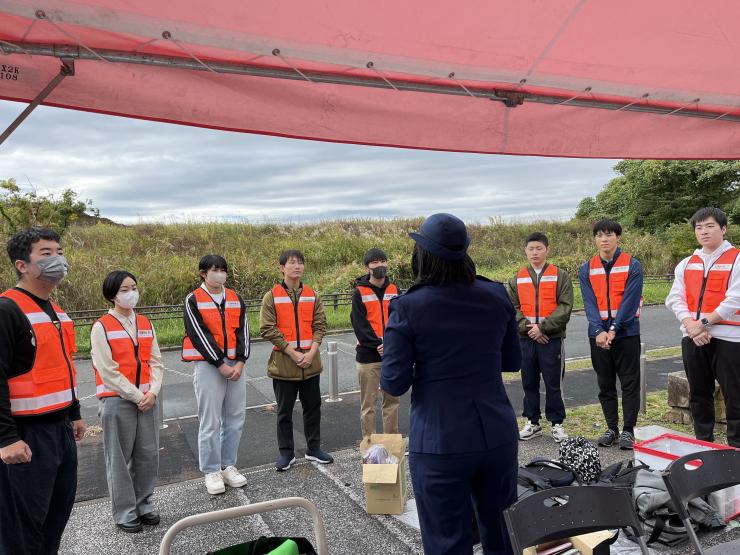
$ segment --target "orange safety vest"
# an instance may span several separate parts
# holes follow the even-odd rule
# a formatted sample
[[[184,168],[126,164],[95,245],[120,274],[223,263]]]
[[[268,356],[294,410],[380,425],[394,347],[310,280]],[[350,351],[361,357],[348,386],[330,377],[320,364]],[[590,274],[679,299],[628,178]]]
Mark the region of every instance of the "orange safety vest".
[[[379,339],[383,338],[385,326],[388,319],[388,309],[390,300],[398,295],[398,290],[395,284],[390,283],[385,290],[382,301],[378,297],[374,290],[370,287],[361,285],[356,287],[360,293],[362,301],[366,309],[367,315],[367,319],[376,335]]]
[[[595,295],[599,312],[602,320],[615,319],[621,304],[629,274],[630,263],[632,258],[628,253],[622,251],[610,270],[609,277],[607,281],[605,269],[598,254],[591,258],[589,265],[589,280]],[[641,297],[635,317],[639,318],[643,301]]]
[[[76,371],[71,357],[76,350],[74,324],[67,314],[53,302],[52,306],[60,323],[58,328],[45,311],[32,299],[22,292],[10,288],[1,295],[14,301],[25,315],[31,325],[36,347],[35,359],[30,371],[18,376],[8,379],[11,411],[11,416],[26,416],[39,415],[56,411],[71,405],[77,397],[76,380]]]
[[[309,285],[303,285],[302,291],[297,303],[293,303],[292,299],[281,284],[277,284],[272,288],[272,292],[276,314],[277,326],[283,336],[290,346],[304,350],[310,349],[313,342],[313,333],[312,329],[314,309],[316,298],[315,293]],[[275,345],[272,350],[280,350]]]
[[[522,314],[532,323],[539,323],[549,317],[558,304],[557,302],[558,268],[550,264],[542,271],[536,289],[527,267],[520,269],[517,276],[517,290]]]
[[[193,293],[196,299],[198,310],[202,317],[204,324],[214,338],[218,346],[224,353],[225,357],[231,360],[236,360],[236,333],[240,326],[241,306],[237,293],[233,289],[225,288],[225,298],[223,313],[208,292],[199,286]],[[189,337],[185,336],[183,340],[181,357],[183,361],[201,361],[205,359],[195,347]]]
[[[142,315],[136,314],[137,339],[136,343],[117,318],[107,313],[98,320],[105,332],[107,341],[111,350],[113,360],[119,364],[118,370],[126,379],[137,387],[143,394],[150,390],[151,369],[149,363],[154,334],[152,327],[147,317]],[[98,370],[93,363],[96,383],[96,394],[98,398],[118,396],[119,394],[107,388],[100,377]]]
[[[706,272],[703,260],[696,254],[692,255],[684,271],[684,280],[688,309],[695,313],[697,321],[714,311],[726,297],[732,271],[740,253],[740,249],[733,247],[724,252]],[[717,324],[740,326],[740,310],[726,320],[721,321]]]

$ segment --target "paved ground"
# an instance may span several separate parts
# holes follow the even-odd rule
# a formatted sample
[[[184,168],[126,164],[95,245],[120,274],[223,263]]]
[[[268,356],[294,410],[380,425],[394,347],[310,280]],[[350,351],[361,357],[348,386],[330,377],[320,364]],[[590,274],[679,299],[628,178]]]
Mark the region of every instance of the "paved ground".
[[[155,500],[162,516],[162,523],[156,527],[147,527],[144,533],[132,535],[118,531],[111,522],[109,501],[105,498],[78,503],[74,510],[62,543],[61,554],[111,553],[131,555],[156,553],[161,539],[168,527],[181,518],[198,513],[247,505],[254,502],[296,495],[310,499],[320,509],[325,525],[331,554],[369,555],[422,554],[419,531],[408,523],[413,520],[413,513],[401,516],[368,516],[364,510],[364,491],[361,481],[360,456],[356,449],[334,451],[335,464],[323,466],[301,460],[287,473],[276,473],[271,466],[258,466],[244,469],[249,483],[240,490],[229,489],[224,496],[208,496],[200,479],[182,482],[156,489]],[[310,521],[304,513],[297,509],[232,520],[189,530],[178,537],[172,552],[183,555],[198,554],[265,535],[314,537]],[[522,464],[536,456],[557,457],[557,445],[547,436],[520,443],[519,459]],[[701,535],[709,545],[740,537],[738,529],[726,529],[719,534]],[[601,448],[600,455],[604,466],[629,457],[626,453],[614,448]],[[634,544],[624,541],[626,548],[612,549],[612,553],[633,555]],[[687,546],[658,552],[685,555],[692,552]],[[177,456],[166,448],[162,458]]]
[[[192,415],[166,420],[167,428],[161,432],[162,459],[159,474],[159,483],[163,484],[194,478],[200,475],[198,471],[197,440],[198,420]],[[245,468],[274,462],[277,455],[275,444],[276,416],[272,404],[248,408],[239,454],[239,464]],[[360,440],[359,413],[359,394],[355,392],[342,392],[342,402],[331,403],[325,402],[322,407],[322,443],[325,450],[334,451],[356,446]],[[107,495],[107,485],[105,481],[102,443],[99,436],[85,439],[80,447],[80,461],[78,500],[91,499]],[[597,388],[595,373],[589,370],[567,372],[563,388],[566,407],[574,407],[595,403]],[[681,361],[675,358],[648,362],[646,367],[647,387],[648,392],[665,389],[668,374],[681,368]],[[520,380],[514,380],[506,385],[506,390],[517,414],[521,414],[523,395]],[[401,398],[399,417],[400,431],[406,436],[409,428],[409,413],[410,393]],[[298,402],[294,414],[294,432],[298,453],[305,444],[300,406]],[[599,436],[602,429],[594,428],[594,437]],[[382,427],[378,410],[378,430]],[[544,411],[544,391],[542,405]]]

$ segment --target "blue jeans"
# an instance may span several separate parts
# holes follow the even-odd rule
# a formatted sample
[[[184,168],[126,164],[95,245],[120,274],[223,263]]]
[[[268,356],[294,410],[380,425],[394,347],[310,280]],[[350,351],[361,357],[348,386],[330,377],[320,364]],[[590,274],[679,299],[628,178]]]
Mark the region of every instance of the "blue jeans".
[[[216,472],[227,466],[236,466],[237,454],[245,418],[246,388],[244,371],[237,381],[231,381],[222,376],[216,367],[204,360],[195,363],[194,385],[198,411],[199,425],[198,440],[199,462],[200,470],[204,473]],[[226,360],[226,363],[233,366],[237,361]]]

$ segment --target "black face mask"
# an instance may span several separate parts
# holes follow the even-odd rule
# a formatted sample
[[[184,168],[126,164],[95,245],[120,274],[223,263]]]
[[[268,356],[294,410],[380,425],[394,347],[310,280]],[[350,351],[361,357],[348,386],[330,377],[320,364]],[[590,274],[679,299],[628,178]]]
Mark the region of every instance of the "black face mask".
[[[371,269],[372,276],[376,279],[382,279],[386,277],[387,273],[387,267],[381,266],[376,267]]]

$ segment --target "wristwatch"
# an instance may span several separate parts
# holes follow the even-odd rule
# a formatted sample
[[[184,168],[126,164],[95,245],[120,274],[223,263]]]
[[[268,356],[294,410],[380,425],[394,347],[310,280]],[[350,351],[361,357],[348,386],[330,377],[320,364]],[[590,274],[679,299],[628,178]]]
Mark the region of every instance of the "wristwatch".
[[[709,321],[707,317],[702,317],[700,321],[702,325],[703,325],[705,329],[709,329],[711,327],[711,323]]]

